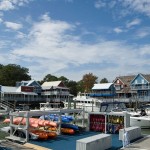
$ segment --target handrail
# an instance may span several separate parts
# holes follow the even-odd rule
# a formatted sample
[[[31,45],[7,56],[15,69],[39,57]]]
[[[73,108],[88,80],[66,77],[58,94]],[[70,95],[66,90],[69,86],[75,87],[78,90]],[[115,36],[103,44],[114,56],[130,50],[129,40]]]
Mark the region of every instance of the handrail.
[[[0,106],[4,108],[5,109],[14,109],[14,105],[11,103],[7,101],[1,100],[0,102]]]

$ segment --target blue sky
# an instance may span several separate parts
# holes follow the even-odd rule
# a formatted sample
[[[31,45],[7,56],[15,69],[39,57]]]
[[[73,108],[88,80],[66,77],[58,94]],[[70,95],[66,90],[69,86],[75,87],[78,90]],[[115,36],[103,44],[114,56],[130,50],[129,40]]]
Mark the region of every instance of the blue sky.
[[[140,73],[149,74],[150,62],[150,0],[0,0],[0,64],[6,65],[11,63],[19,65],[23,67],[29,68],[29,74],[36,80],[42,80],[48,73],[57,76],[64,76],[71,80],[77,81],[81,80],[84,74],[92,73],[101,79],[105,77],[111,82],[117,76],[128,75]]]

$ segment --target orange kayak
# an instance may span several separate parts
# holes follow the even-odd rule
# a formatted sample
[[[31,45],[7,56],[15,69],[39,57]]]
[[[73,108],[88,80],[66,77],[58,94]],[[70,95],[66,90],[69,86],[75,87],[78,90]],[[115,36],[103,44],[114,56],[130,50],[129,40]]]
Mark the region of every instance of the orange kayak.
[[[36,118],[29,118],[29,124],[31,127],[46,126],[50,126],[57,127],[57,123],[56,123],[52,121],[44,120]],[[17,125],[19,124],[24,125],[26,124],[26,118],[18,117],[17,117],[13,119],[13,123]],[[5,123],[10,123],[10,119],[6,119],[2,122]]]
[[[57,136],[56,132],[45,132],[48,134],[48,138],[55,138]]]
[[[41,139],[45,140],[49,138],[55,138],[57,136],[56,132],[50,132],[39,130],[33,130],[35,129],[29,131],[39,136],[38,138]]]
[[[48,138],[48,134],[46,132],[38,130],[32,130],[31,132],[37,135],[38,135],[38,139],[45,140],[49,139]]]
[[[61,128],[61,132],[65,134],[74,134],[76,132],[72,129],[68,128]]]

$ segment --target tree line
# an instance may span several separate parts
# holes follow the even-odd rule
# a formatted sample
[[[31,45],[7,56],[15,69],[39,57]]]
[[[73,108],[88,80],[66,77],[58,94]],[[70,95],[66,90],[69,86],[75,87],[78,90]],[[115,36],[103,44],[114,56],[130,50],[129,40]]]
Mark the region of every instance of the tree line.
[[[56,81],[63,81],[67,88],[68,87],[70,89],[70,93],[75,96],[79,92],[90,92],[94,84],[98,83],[98,77],[92,73],[88,73],[84,75],[83,76],[81,80],[76,82],[77,81],[70,80],[63,76],[57,77],[51,74],[47,74],[41,81],[37,81],[41,84],[45,83],[43,82]],[[0,85],[7,86],[15,86],[17,81],[24,81],[31,80],[31,76],[29,74],[29,69],[24,67],[19,66],[21,65],[12,64],[4,65],[0,64]],[[100,83],[108,83],[108,82],[107,78],[104,78],[100,80]]]

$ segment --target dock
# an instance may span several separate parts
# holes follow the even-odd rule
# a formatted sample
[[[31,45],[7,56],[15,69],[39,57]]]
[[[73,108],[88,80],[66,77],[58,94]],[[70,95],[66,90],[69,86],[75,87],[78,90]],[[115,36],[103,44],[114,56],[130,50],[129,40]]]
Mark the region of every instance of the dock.
[[[1,148],[7,150],[5,149],[18,150],[52,150],[41,146],[40,146],[29,143],[25,143],[24,145],[17,143],[14,142],[9,140],[1,140],[0,143],[0,150]]]
[[[126,147],[124,148],[119,149],[122,150],[150,150],[150,135],[146,135],[148,136],[144,136],[143,138],[136,141],[130,144]]]

